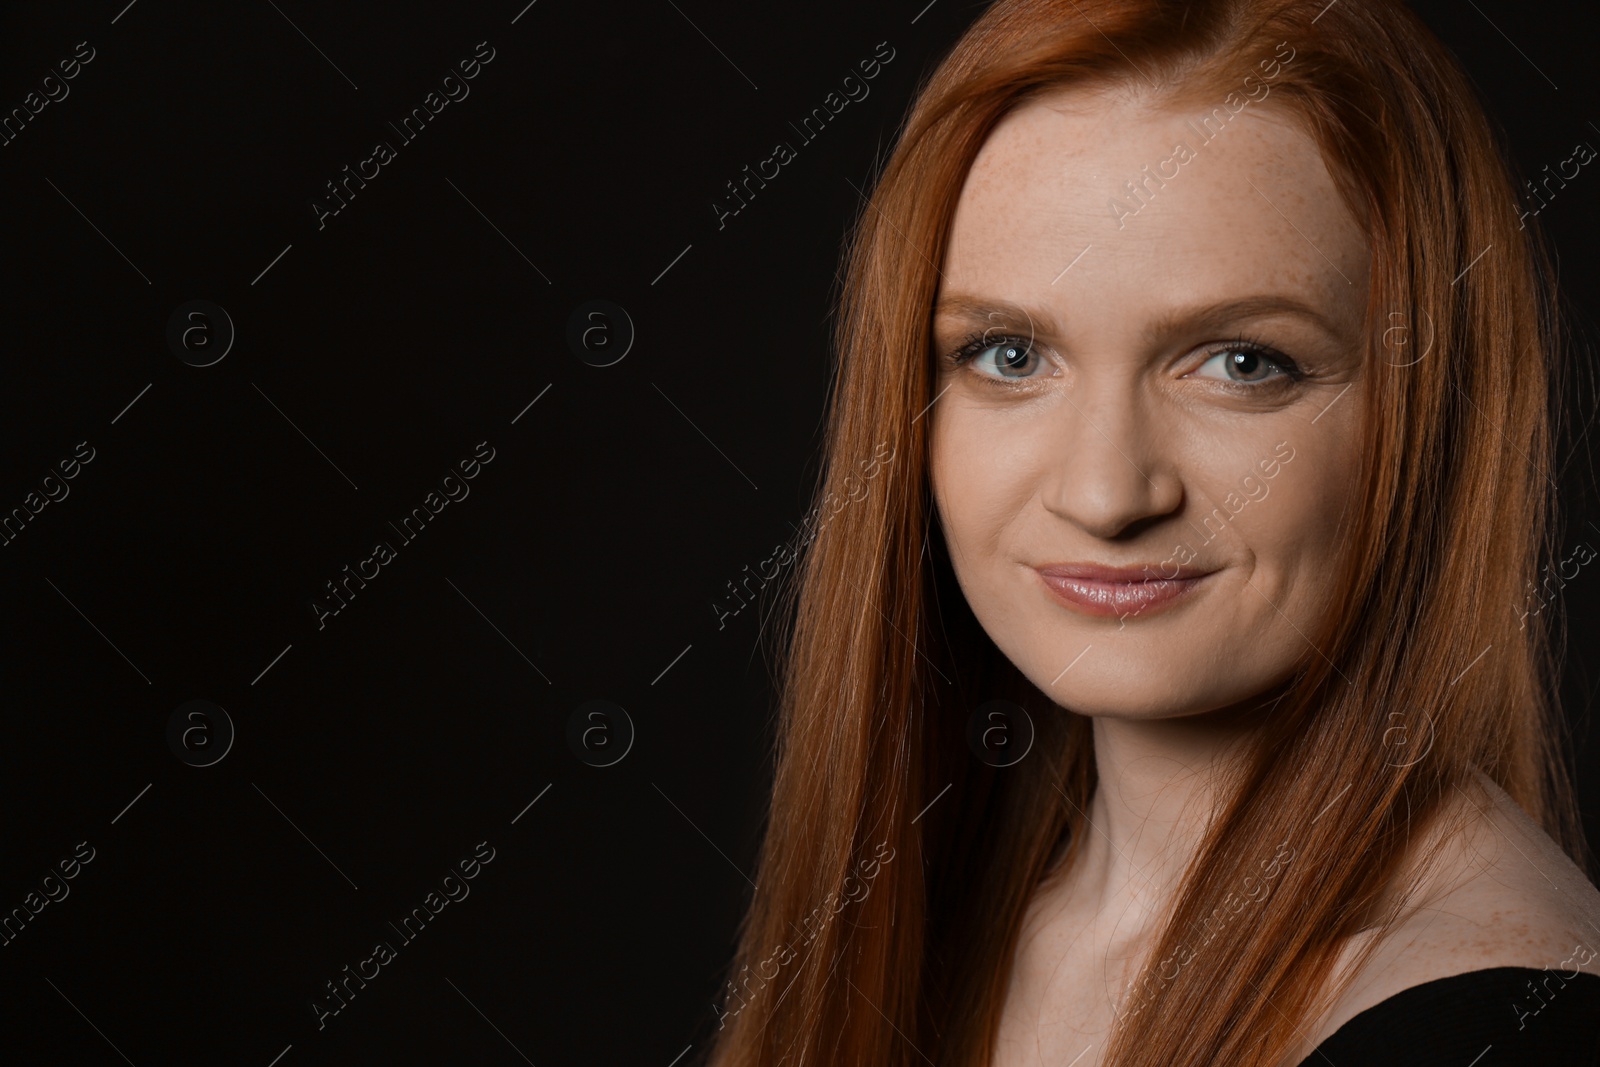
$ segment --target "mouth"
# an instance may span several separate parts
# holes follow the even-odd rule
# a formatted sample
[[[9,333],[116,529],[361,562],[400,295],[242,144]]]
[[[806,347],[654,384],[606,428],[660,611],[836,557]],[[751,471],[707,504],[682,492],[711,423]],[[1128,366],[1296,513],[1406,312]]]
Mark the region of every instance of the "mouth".
[[[1081,614],[1103,617],[1128,617],[1148,615],[1175,605],[1190,595],[1213,571],[1181,566],[1172,574],[1172,567],[1153,564],[1131,567],[1111,567],[1093,564],[1065,563],[1033,567],[1049,594],[1063,605]]]

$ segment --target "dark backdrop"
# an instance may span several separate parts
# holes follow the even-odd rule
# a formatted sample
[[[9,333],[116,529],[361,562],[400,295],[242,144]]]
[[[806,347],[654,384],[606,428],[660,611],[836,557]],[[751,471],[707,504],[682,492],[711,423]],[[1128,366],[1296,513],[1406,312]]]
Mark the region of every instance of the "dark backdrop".
[[[744,5],[715,0],[365,4],[99,0],[8,8],[0,29],[0,109],[41,106],[0,148],[5,331],[0,508],[37,507],[0,545],[6,739],[0,747],[0,911],[40,906],[0,949],[5,1059],[90,1064],[412,1062],[667,1064],[704,1041],[753,863],[770,768],[771,663],[756,609],[720,620],[712,602],[786,539],[807,510],[829,372],[828,324],[841,243],[918,80],[981,8],[958,0]],[[1479,0],[1422,7],[1477,79],[1530,174],[1600,141],[1586,3]],[[1565,695],[1577,729],[1589,829],[1600,829],[1600,774],[1587,720],[1600,581],[1586,568],[1565,591],[1573,622]],[[1579,316],[1595,291],[1597,176],[1589,166],[1544,211]],[[791,129],[881,45],[893,54],[858,100],[806,144]],[[1565,470],[1567,544],[1599,543],[1587,446]],[[736,216],[712,206],[781,139],[799,152]],[[321,1026],[310,1005],[347,966],[378,973]],[[447,890],[454,898],[407,942],[391,925]],[[598,298],[606,307],[584,349],[568,343],[573,313]],[[407,139],[400,120],[445,90],[456,95]],[[393,960],[363,965],[378,940],[397,947]],[[419,507],[427,524],[397,529]]]

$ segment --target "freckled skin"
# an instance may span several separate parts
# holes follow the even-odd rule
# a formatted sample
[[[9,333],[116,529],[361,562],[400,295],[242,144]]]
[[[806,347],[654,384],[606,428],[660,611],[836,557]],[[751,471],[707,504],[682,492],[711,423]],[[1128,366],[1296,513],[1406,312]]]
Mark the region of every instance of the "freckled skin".
[[[1024,107],[1005,119],[982,148],[958,203],[940,292],[1007,301],[1046,313],[1059,330],[1029,321],[1044,349],[1022,391],[1009,394],[991,385],[997,362],[942,371],[939,387],[952,386],[933,407],[932,476],[938,510],[961,587],[987,632],[1029,678],[1064,707],[1095,716],[1142,717],[1196,714],[1242,702],[1288,677],[1339,592],[1328,585],[1341,515],[1350,507],[1360,448],[1362,324],[1370,252],[1359,226],[1344,207],[1313,142],[1292,124],[1260,107],[1247,107],[1207,144],[1184,123],[1185,111],[1157,110],[1133,97],[1091,98],[1065,92]],[[1121,565],[1168,562],[1183,544],[1194,550],[1193,565],[1217,572],[1187,602],[1148,617],[1092,618],[1075,614],[1048,596],[1029,565],[1076,560]],[[1317,378],[1285,389],[1241,384],[1230,392],[1220,360],[1204,361],[1241,332],[1287,354]],[[1157,317],[1182,308],[1261,294],[1288,294],[1314,307],[1333,329],[1280,312],[1183,327],[1153,338],[1145,333]],[[1195,153],[1121,228],[1108,204],[1141,169],[1168,158],[1181,140]],[[1249,477],[1268,484],[1267,495],[1207,528],[1202,521]],[[960,345],[975,325],[941,318],[936,324],[939,352]],[[1269,480],[1257,466],[1286,441],[1293,457]],[[1061,670],[1091,644],[1094,648],[1058,680]]]
[[[1248,710],[1310,657],[1343,592],[1332,584],[1341,523],[1360,506],[1355,479],[1362,458],[1366,291],[1372,253],[1310,137],[1265,105],[1248,106],[1207,144],[1183,121],[1198,109],[1076,89],[1041,98],[1008,116],[984,143],[957,205],[935,315],[938,398],[931,408],[930,472],[939,520],[962,592],[995,645],[1061,707],[1092,717],[1098,785],[1086,813],[1094,827],[1061,877],[1033,894],[1013,960],[993,1060],[995,1067],[1098,1067],[1123,998],[1216,801],[1208,770],[1249,726]],[[1488,966],[1560,967],[1580,943],[1600,947],[1600,893],[1510,798],[1479,772],[1477,790],[1454,797],[1402,866],[1401,885],[1428,844],[1443,839],[1442,857],[1390,936],[1326,1013],[1301,1022],[1293,1064],[1356,1012],[1419,982]],[[1144,616],[1092,617],[1068,609],[1046,591],[1032,565],[1079,561],[1122,567],[1170,563],[1184,545],[1194,553],[1176,560],[1211,572],[1185,600]],[[1307,374],[1301,382],[1249,368],[1239,381],[1224,361],[1241,335],[1285,354]],[[1311,317],[1278,310],[1200,319],[1184,310],[1266,294],[1292,298],[1312,308]],[[1170,157],[1180,141],[1195,153],[1140,206],[1122,186]],[[989,348],[961,367],[941,357],[977,336]],[[1335,972],[1343,972],[1363,940],[1342,947]],[[1118,222],[1111,197],[1138,209]],[[1265,474],[1285,441],[1293,456]],[[958,298],[991,310],[957,314]],[[1583,968],[1600,974],[1600,953]]]

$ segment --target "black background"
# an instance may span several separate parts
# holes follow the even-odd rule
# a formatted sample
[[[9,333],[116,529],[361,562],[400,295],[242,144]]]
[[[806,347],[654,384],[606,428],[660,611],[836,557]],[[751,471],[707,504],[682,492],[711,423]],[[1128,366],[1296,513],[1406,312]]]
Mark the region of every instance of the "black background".
[[[10,5],[0,24],[0,109],[9,113],[82,40],[96,56],[0,153],[0,264],[5,326],[0,511],[10,512],[83,440],[95,459],[0,553],[6,734],[0,753],[0,912],[10,912],[82,840],[96,856],[0,953],[5,1059],[89,1064],[419,1062],[661,1064],[705,1043],[754,857],[770,770],[771,623],[755,606],[719,624],[712,601],[792,534],[808,508],[829,374],[829,319],[842,241],[919,80],[982,7],[958,2],[753,4],[698,0],[317,5],[298,0]],[[1417,5],[1470,71],[1530,175],[1600,141],[1587,4],[1479,1]],[[1572,625],[1564,695],[1576,729],[1590,838],[1600,841],[1600,769],[1587,726],[1600,580],[1586,568],[1565,592]],[[1588,338],[1595,289],[1598,177],[1589,166],[1540,215],[1560,250],[1561,283]],[[624,360],[602,369],[579,360],[565,340],[572,310],[594,297],[624,306],[638,334]],[[222,305],[238,333],[225,359],[202,369],[182,363],[166,342],[169,315],[196,298]],[[224,760],[198,769],[176,759],[165,732],[176,707],[196,698],[221,705],[238,733]],[[574,709],[597,698],[625,707],[637,735],[614,766],[585,765],[566,740]],[[882,43],[895,49],[870,90],[804,146],[790,129]],[[388,530],[484,440],[496,456],[411,544]],[[482,841],[496,856],[409,946],[389,931]],[[495,57],[411,144],[390,129],[484,40]],[[385,939],[399,955],[319,1032],[308,1001]],[[1565,544],[1600,544],[1587,439],[1564,470]],[[320,629],[309,603],[384,539],[399,555]],[[720,229],[712,201],[782,140],[799,156]],[[381,139],[398,154],[320,229],[311,202]],[[1580,431],[1594,406],[1570,397]]]

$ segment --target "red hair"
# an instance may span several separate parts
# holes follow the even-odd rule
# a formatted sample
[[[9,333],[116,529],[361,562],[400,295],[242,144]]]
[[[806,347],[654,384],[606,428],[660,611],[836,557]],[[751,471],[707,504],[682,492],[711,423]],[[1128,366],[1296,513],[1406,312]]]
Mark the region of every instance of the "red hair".
[[[1552,546],[1552,396],[1559,342],[1547,254],[1535,229],[1518,229],[1514,172],[1466,76],[1422,22],[1395,0],[999,0],[971,26],[923,86],[853,234],[837,326],[838,363],[818,498],[888,444],[894,458],[809,546],[787,591],[792,616],[783,663],[772,800],[757,881],[706,1062],[714,1066],[988,1064],[1024,912],[1040,881],[1063,869],[1057,843],[1077,841],[1095,784],[1090,722],[1042,696],[988,640],[957,588],[930,503],[926,413],[932,401],[931,315],[950,223],[968,168],[988,134],[1010,110],[1046,91],[1133,84],[1168,102],[1220,104],[1287,41],[1265,106],[1292,118],[1317,142],[1343,200],[1370,238],[1363,501],[1341,558],[1343,602],[1333,606],[1307,657],[1241,760],[1124,1011],[1153,1023],[1118,1030],[1104,1062],[1118,1066],[1274,1065],[1298,1040],[1293,1026],[1329,1003],[1331,961],[1348,936],[1393,918],[1374,910],[1416,829],[1481,768],[1583,865],[1582,838],[1564,761],[1547,616],[1517,610]],[[971,711],[996,696],[1026,707],[1038,732],[1028,758],[1001,769],[974,758],[964,738]],[[1227,908],[1241,877],[1279,859],[1249,922],[1228,923],[1190,968],[1192,932]],[[1399,325],[1433,341],[1426,358],[1396,360],[1382,338]],[[1395,746],[1402,736],[1429,739],[1421,759]]]

